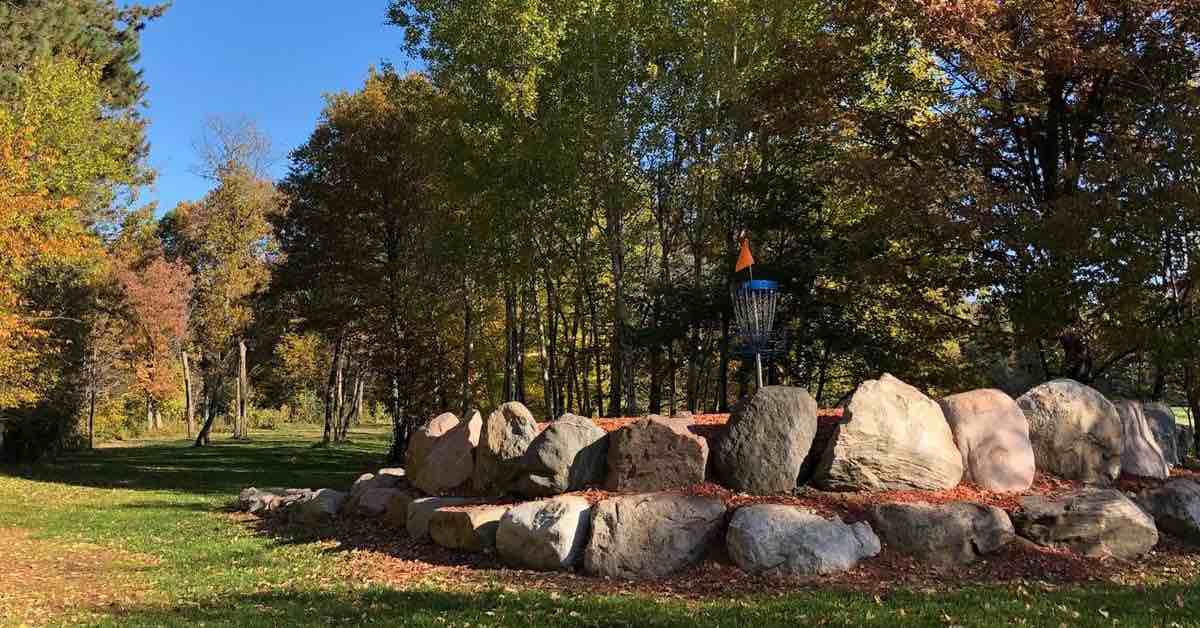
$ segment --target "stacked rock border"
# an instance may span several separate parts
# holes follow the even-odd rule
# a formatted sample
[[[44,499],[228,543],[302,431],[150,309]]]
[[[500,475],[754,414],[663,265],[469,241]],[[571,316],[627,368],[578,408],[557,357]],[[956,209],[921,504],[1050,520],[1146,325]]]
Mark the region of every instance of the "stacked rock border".
[[[1163,533],[1200,547],[1200,482],[1188,477],[1167,481],[1182,457],[1171,409],[1159,404],[1107,400],[1097,390],[1067,379],[1040,385],[1016,400],[997,390],[971,391],[936,401],[888,374],[860,385],[840,417],[819,421],[816,403],[804,389],[766,386],[735,408],[725,429],[710,440],[693,432],[692,418],[648,416],[607,433],[589,419],[569,414],[542,426],[521,403],[506,403],[484,418],[478,412],[464,421],[449,413],[437,416],[411,438],[404,466],[362,475],[348,491],[248,487],[238,498],[239,510],[317,527],[344,516],[378,517],[413,539],[458,551],[494,553],[513,567],[549,571],[580,570],[589,575],[625,579],[654,579],[683,571],[716,551],[751,575],[775,577],[815,576],[847,571],[888,547],[939,569],[969,563],[1019,541],[1095,557],[1135,558],[1152,551]],[[1028,495],[1011,511],[976,503],[877,502],[863,521],[849,522],[800,506],[758,502],[731,509],[722,498],[689,493],[688,488],[710,481],[741,494],[769,497],[793,494],[806,484],[820,491],[944,491],[967,481],[986,491],[1021,494],[1029,490],[1038,471],[1082,483],[1084,488],[1053,497]],[[1121,473],[1165,481],[1134,495],[1110,488]],[[579,493],[592,488],[607,490],[598,501]]]

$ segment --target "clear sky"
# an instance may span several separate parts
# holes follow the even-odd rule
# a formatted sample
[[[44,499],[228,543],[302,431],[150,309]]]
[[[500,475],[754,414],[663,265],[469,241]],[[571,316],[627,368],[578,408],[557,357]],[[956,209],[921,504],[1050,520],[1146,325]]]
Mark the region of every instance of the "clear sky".
[[[196,162],[193,145],[209,115],[248,116],[270,135],[278,158],[273,174],[279,178],[286,170],[288,152],[305,141],[319,117],[324,94],[354,89],[363,82],[370,66],[389,60],[400,69],[417,70],[421,65],[408,59],[402,48],[403,31],[384,24],[387,0],[346,0],[331,3],[308,0],[176,0],[165,16],[151,23],[143,33],[141,63],[149,89],[148,102],[150,165],[159,172],[157,183],[143,195],[141,201],[159,201],[159,213],[172,209],[180,200],[196,200],[209,190],[208,182],[188,172]]]

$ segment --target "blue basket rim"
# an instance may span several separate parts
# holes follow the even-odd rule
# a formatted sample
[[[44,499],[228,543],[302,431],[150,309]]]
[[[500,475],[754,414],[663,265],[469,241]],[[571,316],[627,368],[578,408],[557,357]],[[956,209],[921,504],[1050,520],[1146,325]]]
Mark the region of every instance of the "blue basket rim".
[[[737,289],[762,290],[778,290],[778,282],[770,280],[760,279],[748,280],[738,284]]]

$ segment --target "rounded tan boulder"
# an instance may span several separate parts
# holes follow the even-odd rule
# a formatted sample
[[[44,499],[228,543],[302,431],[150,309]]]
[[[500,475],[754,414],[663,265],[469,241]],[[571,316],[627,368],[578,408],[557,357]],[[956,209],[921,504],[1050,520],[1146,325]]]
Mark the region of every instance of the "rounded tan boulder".
[[[846,419],[836,430],[817,468],[815,482],[820,488],[837,491],[943,490],[957,486],[963,477],[963,462],[941,407],[914,387],[886,373],[878,380],[868,380],[858,387],[846,409]]]
[[[426,456],[436,440],[451,430],[459,424],[459,419],[454,413],[446,412],[435,417],[426,425],[412,433],[405,454],[405,468],[411,471],[421,466]]]
[[[1031,487],[1035,476],[1035,460],[1029,434],[1028,420],[1014,399],[1002,391],[991,389],[983,389],[954,395],[941,399],[939,403],[952,430],[964,466],[964,479],[984,489],[999,492],[1021,492]]]

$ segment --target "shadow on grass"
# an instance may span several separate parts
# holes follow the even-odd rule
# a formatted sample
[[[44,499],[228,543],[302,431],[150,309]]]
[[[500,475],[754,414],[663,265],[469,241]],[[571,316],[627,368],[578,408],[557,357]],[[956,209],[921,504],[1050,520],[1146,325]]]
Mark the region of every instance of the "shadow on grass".
[[[908,593],[894,595],[882,600],[859,594],[819,592],[694,604],[632,596],[562,596],[494,589],[473,593],[433,590],[400,591],[376,587],[338,591],[305,591],[252,594],[219,598],[198,606],[128,608],[110,620],[118,625],[295,626],[360,625],[419,626],[585,626],[602,627],[635,626],[755,626],[831,625],[836,626],[989,626],[1015,623],[1034,626],[1112,626],[1195,625],[1196,591],[1187,586],[1166,586],[1147,589],[1101,587],[1034,594],[1028,597],[1007,590],[979,589],[933,596]]]
[[[382,463],[388,443],[377,433],[352,433],[352,442],[334,447],[314,447],[309,434],[260,432],[247,441],[217,440],[207,447],[194,449],[187,440],[153,441],[130,446],[108,447],[65,455],[51,463],[22,467],[0,467],[0,474],[34,480],[89,487],[182,492],[201,495],[234,495],[247,486],[331,487],[345,489],[361,473]]]

